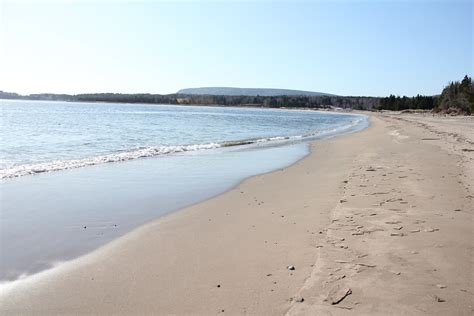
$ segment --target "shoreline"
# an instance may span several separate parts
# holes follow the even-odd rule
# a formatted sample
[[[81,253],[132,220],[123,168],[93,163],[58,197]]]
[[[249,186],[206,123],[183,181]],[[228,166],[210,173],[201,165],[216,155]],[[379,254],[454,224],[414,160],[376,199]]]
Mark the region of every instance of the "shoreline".
[[[291,135],[277,135],[261,137],[214,141],[205,141],[198,143],[178,144],[147,146],[96,154],[79,158],[56,159],[45,161],[39,161],[13,166],[0,170],[0,182],[4,182],[9,180],[27,176],[32,176],[51,173],[59,171],[76,169],[91,166],[132,161],[139,159],[159,157],[188,152],[211,150],[222,148],[238,146],[253,146],[264,142],[268,147],[275,146],[286,146],[290,145],[294,142],[302,140],[306,142],[333,136],[358,131],[362,128],[364,128],[365,122],[360,122],[355,125],[344,126],[342,131],[336,132],[332,130],[320,131],[321,130],[314,130],[305,134]],[[353,116],[354,118],[362,117],[362,120],[367,120],[368,115],[357,112],[316,109],[314,110],[302,108],[274,108],[252,107],[256,109],[263,109],[284,111],[305,112],[317,112],[326,115]],[[135,103],[136,105],[179,106],[184,105]],[[208,105],[187,105],[190,107],[211,107],[222,108],[222,106]],[[55,102],[62,103],[66,102],[71,103],[81,103],[73,101],[42,101],[48,103]],[[134,105],[134,103],[114,103],[104,102],[104,104],[115,104]],[[17,102],[34,102],[30,100],[6,100]],[[249,107],[235,106],[234,108],[253,108]],[[323,135],[317,135],[322,131]],[[93,104],[96,102],[85,102]]]
[[[89,251],[71,259],[59,260],[52,262],[50,267],[30,274],[24,273],[20,275],[17,279],[9,280],[0,280],[0,290],[3,288],[8,288],[17,283],[35,279],[39,275],[46,273],[53,273],[63,265],[74,264],[75,261],[80,260],[84,257],[88,257],[96,252],[100,252],[101,248],[106,247],[111,243],[115,242],[119,239],[123,238],[132,233],[154,222],[178,212],[184,211],[186,209],[208,201],[235,189],[244,182],[249,179],[255,177],[262,176],[283,170],[303,160],[311,154],[313,144],[320,141],[352,134],[357,133],[369,127],[369,117],[361,113],[357,113],[358,116],[364,117],[364,122],[347,130],[335,134],[331,133],[323,136],[319,136],[312,140],[307,140],[293,144],[278,145],[277,147],[285,147],[292,146],[296,144],[303,145],[307,148],[306,153],[300,158],[284,166],[273,169],[269,171],[264,171],[253,174],[249,176],[245,176],[236,182],[208,196],[185,205],[167,210],[162,214],[150,219],[136,227],[128,231]],[[8,177],[6,181],[11,180]],[[330,113],[338,115],[338,113]]]
[[[418,127],[380,115],[371,115],[369,127],[359,132],[312,142],[310,154],[289,167],[245,179],[233,188],[212,198],[164,216],[141,227],[79,259],[11,285],[0,294],[1,309],[6,313],[61,313],[74,311],[80,313],[148,313],[205,314],[226,313],[275,314],[341,313],[352,309],[360,313],[403,312],[410,313],[452,311],[469,314],[468,302],[473,285],[463,283],[469,276],[469,268],[459,277],[454,277],[451,269],[438,260],[447,252],[462,265],[468,267],[472,241],[458,242],[461,234],[454,232],[453,227],[464,233],[472,217],[472,199],[460,195],[461,184],[454,180],[441,183],[430,168],[439,162],[426,159],[427,152],[442,161],[440,174],[457,178],[457,165],[446,164],[451,156],[433,145],[414,143],[420,132]],[[406,222],[403,226],[413,225],[413,220],[431,222],[433,232],[420,231],[427,236],[420,242],[407,226],[393,231],[384,222]],[[449,206],[454,203],[460,208],[449,224],[437,221],[441,216],[426,213],[431,205]],[[350,287],[352,293],[334,307],[324,301],[335,286]],[[419,251],[430,250],[425,255],[434,260],[427,262],[439,272],[419,267],[410,251]],[[448,189],[449,200],[438,201],[436,196],[428,196],[417,186],[424,180],[433,193]],[[448,289],[436,287],[428,274],[442,274]],[[396,293],[399,282],[404,285],[419,287],[417,292]],[[452,286],[466,290],[456,296],[449,295]],[[431,244],[439,239],[449,243],[445,248]],[[375,192],[366,192],[370,187],[365,182],[376,182]],[[450,252],[454,242],[465,251]],[[418,275],[416,284],[408,277],[412,271]],[[384,249],[388,245],[397,252],[395,257]],[[407,297],[417,295],[420,290],[421,303]],[[443,297],[443,305],[428,296]],[[384,192],[388,179],[394,187]],[[382,207],[396,203],[396,208]],[[295,270],[287,270],[288,265],[295,266]],[[407,155],[414,161],[401,159]],[[429,246],[422,244],[426,239],[430,242]],[[467,184],[462,190],[472,190]],[[404,169],[394,173],[395,167]],[[383,152],[376,146],[385,146]],[[346,262],[333,263],[344,258]],[[305,297],[300,303],[297,296]],[[421,249],[410,250],[415,245]]]

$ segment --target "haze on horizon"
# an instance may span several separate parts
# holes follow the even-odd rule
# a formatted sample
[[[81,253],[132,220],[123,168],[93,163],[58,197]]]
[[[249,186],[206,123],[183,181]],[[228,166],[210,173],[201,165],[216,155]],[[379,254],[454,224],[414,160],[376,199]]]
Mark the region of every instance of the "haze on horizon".
[[[438,1],[377,1],[226,2],[222,1],[204,2],[163,1],[153,2],[76,1],[60,2],[16,2],[7,0],[0,2],[0,90],[24,94],[37,93],[67,93],[71,94],[99,92],[172,94],[183,88],[215,86],[255,88],[276,88],[315,91],[340,95],[367,95],[372,96],[438,94],[449,81],[461,79],[465,74],[472,75],[474,61],[472,45],[473,4],[470,0]]]

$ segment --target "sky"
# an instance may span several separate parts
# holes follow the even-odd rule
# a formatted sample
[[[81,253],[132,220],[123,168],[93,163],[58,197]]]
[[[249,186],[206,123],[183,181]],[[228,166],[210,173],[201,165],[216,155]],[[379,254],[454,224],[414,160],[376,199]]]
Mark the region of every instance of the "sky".
[[[53,1],[46,2],[0,0],[0,90],[22,94],[39,93],[83,93],[106,92],[129,93],[173,93],[182,88],[214,86],[299,89],[343,95],[376,96],[395,95],[439,94],[445,84],[473,73],[473,0],[467,0],[333,1]]]

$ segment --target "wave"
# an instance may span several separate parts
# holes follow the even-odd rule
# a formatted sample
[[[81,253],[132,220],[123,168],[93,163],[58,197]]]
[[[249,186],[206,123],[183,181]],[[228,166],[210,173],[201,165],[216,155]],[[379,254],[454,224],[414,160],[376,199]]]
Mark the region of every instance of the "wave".
[[[16,166],[2,170],[0,170],[0,179],[5,179],[28,175],[76,168],[107,163],[128,161],[140,158],[151,157],[181,152],[193,151],[220,148],[222,145],[215,143],[209,143],[207,144],[179,145],[170,146],[148,147],[139,148],[131,151],[127,151],[81,159],[69,160],[58,160],[42,163]]]
[[[141,158],[153,157],[175,153],[215,149],[223,147],[228,147],[258,144],[271,142],[272,143],[294,141],[328,136],[346,131],[359,125],[363,120],[362,118],[354,120],[349,124],[329,129],[319,130],[305,135],[287,136],[280,136],[230,141],[226,141],[218,143],[195,144],[187,145],[178,145],[151,147],[143,147],[136,149],[81,159],[67,160],[58,160],[41,163],[14,166],[6,169],[0,170],[0,179],[9,179],[23,176],[63,170],[72,169],[108,163],[129,161]]]

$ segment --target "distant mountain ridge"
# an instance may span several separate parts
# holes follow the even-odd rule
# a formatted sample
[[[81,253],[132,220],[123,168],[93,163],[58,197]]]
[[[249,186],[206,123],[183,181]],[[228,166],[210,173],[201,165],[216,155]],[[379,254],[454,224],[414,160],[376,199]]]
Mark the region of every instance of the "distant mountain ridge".
[[[284,95],[291,96],[333,96],[332,94],[317,92],[298,90],[283,89],[263,88],[244,88],[222,87],[201,87],[199,88],[192,88],[182,89],[177,92],[179,94],[202,95],[216,95],[239,96],[280,96]]]

